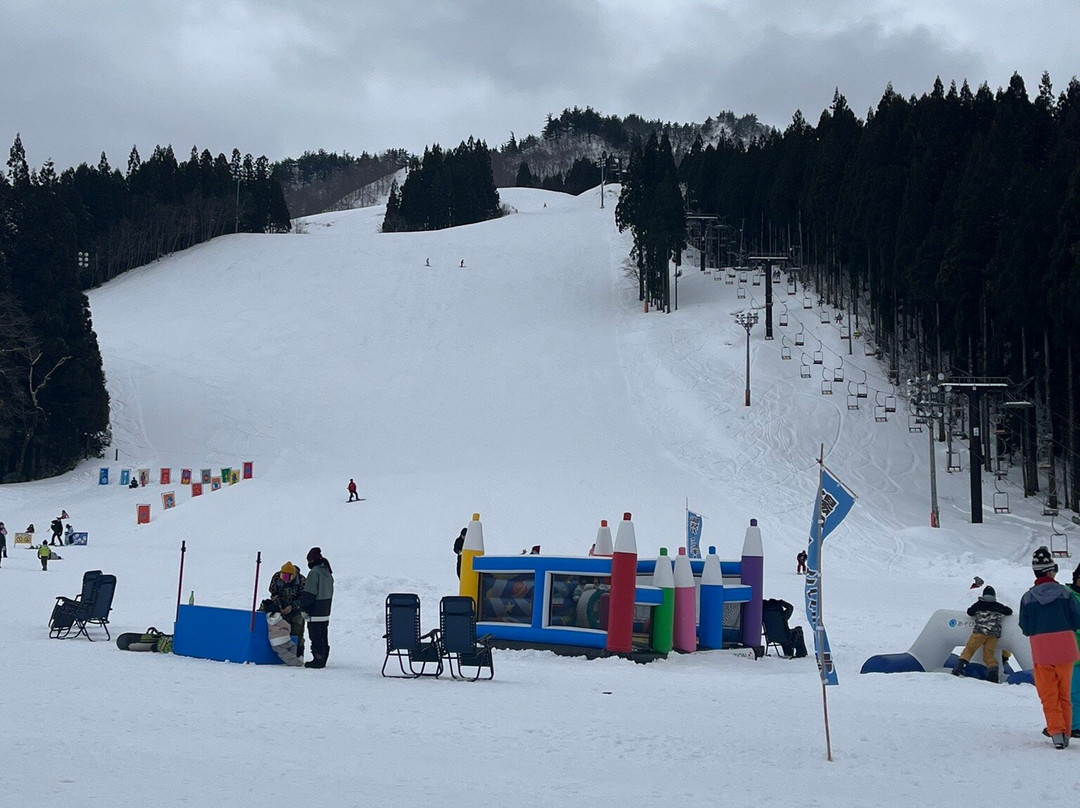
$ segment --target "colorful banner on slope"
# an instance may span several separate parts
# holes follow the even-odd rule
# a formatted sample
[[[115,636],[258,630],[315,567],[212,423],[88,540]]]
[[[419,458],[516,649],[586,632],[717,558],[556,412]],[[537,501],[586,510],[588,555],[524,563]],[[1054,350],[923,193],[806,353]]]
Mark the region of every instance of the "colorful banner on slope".
[[[702,517],[698,514],[687,510],[687,522],[686,526],[687,540],[687,553],[688,557],[697,559],[701,558],[700,546],[700,542],[702,526]]]
[[[809,540],[805,589],[805,604],[807,617],[814,635],[815,651],[823,683],[827,685],[838,685],[838,680],[825,628],[822,621],[821,584],[821,550],[824,539],[841,523],[854,504],[854,496],[822,465]]]

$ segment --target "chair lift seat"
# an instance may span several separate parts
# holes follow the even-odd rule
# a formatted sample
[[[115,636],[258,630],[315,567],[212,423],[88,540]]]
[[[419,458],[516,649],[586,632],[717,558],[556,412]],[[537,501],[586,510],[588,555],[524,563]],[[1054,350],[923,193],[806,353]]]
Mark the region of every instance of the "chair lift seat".
[[[386,600],[386,632],[383,636],[386,641],[386,654],[380,675],[389,678],[417,678],[423,676],[440,676],[443,668],[437,628],[421,636],[420,627],[420,598],[414,593],[390,593]],[[386,666],[392,656],[397,658],[401,674],[385,674]],[[428,671],[429,664],[435,666],[434,671]]]
[[[494,637],[490,634],[477,638],[473,599],[466,596],[445,596],[440,601],[440,639],[442,650],[452,677],[477,681],[485,668],[489,669],[487,679],[492,679],[494,675],[491,642]],[[463,668],[476,668],[475,676],[469,676],[464,673]]]

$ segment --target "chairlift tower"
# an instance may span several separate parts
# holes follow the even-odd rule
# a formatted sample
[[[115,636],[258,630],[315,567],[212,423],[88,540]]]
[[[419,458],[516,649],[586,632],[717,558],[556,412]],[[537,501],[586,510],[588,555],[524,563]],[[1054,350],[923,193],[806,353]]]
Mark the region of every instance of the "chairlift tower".
[[[736,322],[745,329],[747,337],[746,348],[746,376],[745,399],[744,406],[750,407],[750,332],[753,326],[757,323],[759,318],[757,312],[739,312],[736,316]]]
[[[990,377],[948,381],[944,385],[945,391],[966,394],[968,401],[969,447],[969,467],[971,510],[971,524],[982,524],[982,485],[981,481],[982,469],[981,426],[980,413],[982,396],[988,393],[1003,392],[1012,386],[1008,379],[999,377]]]

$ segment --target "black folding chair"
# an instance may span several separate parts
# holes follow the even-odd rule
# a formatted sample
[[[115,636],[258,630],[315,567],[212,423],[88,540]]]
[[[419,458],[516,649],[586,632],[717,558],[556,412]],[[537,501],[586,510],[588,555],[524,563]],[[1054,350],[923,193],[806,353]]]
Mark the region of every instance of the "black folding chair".
[[[74,636],[82,635],[93,642],[86,628],[91,625],[97,625],[104,629],[107,639],[112,639],[108,628],[109,616],[116,586],[116,576],[111,574],[100,575],[94,594],[93,602],[88,609],[77,611],[73,620],[78,629]]]
[[[438,628],[421,635],[420,624],[420,600],[417,595],[409,593],[390,593],[386,600],[386,632],[383,636],[386,641],[386,655],[381,673],[386,678],[416,678],[422,676],[440,676],[443,670],[439,644]],[[385,669],[391,657],[397,657],[401,674],[386,674]],[[428,665],[435,665],[434,671],[428,671]]]
[[[92,570],[84,573],[81,593],[74,598],[58,596],[49,620],[50,638],[66,638],[74,627],[76,615],[81,611],[88,612],[94,601],[95,590],[102,575],[101,570]]]
[[[472,681],[479,679],[485,667],[489,670],[488,680],[494,677],[491,647],[492,635],[488,634],[478,639],[476,635],[476,628],[473,599],[466,596],[448,596],[442,598],[440,604],[440,640],[442,647],[442,654],[446,659],[452,678],[468,679]],[[463,672],[462,668],[476,668],[475,676],[468,676]]]

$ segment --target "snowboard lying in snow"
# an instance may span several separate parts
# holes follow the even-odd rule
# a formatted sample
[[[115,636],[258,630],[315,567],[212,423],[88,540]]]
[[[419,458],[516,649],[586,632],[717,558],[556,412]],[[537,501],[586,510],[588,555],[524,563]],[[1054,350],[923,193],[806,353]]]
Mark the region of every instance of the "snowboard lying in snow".
[[[145,633],[125,633],[118,636],[116,640],[117,647],[122,650],[137,651],[148,651],[164,653],[170,653],[172,649],[173,635],[166,634],[151,626]]]

